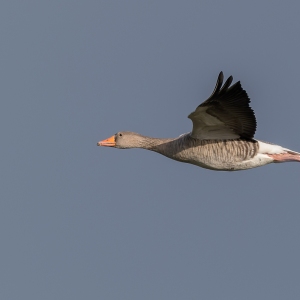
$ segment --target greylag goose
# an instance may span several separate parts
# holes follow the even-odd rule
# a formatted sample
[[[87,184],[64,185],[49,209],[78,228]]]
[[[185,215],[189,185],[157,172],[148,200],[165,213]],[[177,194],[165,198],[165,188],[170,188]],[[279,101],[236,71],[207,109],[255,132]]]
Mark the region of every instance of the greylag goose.
[[[270,143],[264,142],[254,139],[254,135],[256,130],[256,119],[253,111],[249,105],[250,100],[246,92],[242,87],[239,81],[231,86],[233,78],[231,75],[223,86],[223,73],[220,71],[214,91],[208,99],[197,107],[195,111],[188,116],[192,121],[193,127],[191,132],[180,136],[176,138],[154,138],[141,135],[137,133],[125,131],[119,132],[109,138],[97,143],[98,146],[114,147],[122,149],[135,148],[141,148],[157,152],[167,157],[181,162],[193,164],[207,169],[229,171],[243,170],[261,166],[272,163],[295,161],[300,162],[300,153]]]

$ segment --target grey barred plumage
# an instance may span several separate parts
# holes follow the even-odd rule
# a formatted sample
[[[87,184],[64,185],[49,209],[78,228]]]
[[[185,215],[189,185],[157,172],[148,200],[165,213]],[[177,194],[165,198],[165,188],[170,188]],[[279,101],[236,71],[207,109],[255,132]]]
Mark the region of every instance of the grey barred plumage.
[[[189,134],[187,134],[175,139],[166,141],[158,139],[152,140],[151,137],[149,141],[151,145],[149,148],[147,141],[142,147],[143,148],[154,151],[176,160],[197,165],[211,169],[224,169],[225,165],[227,170],[233,170],[236,165],[253,158],[258,153],[259,145],[256,140],[245,140],[241,139],[235,140],[199,140],[194,138]],[[158,143],[157,145],[153,146],[154,141]]]

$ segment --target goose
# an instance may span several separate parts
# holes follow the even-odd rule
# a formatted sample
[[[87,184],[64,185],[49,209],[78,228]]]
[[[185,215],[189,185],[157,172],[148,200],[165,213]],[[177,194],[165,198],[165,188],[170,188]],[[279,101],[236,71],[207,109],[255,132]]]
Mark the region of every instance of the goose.
[[[154,138],[141,135],[137,133],[126,131],[119,132],[107,139],[98,142],[97,146],[113,147],[121,149],[138,148],[154,151],[174,160],[195,165],[206,169],[224,171],[231,171],[244,170],[265,165],[272,163],[291,162],[295,161],[300,162],[300,153],[288,149],[281,146],[261,141],[254,139],[257,124],[254,112],[250,106],[250,99],[239,81],[232,85],[233,78],[231,75],[223,85],[223,72],[220,72],[214,89],[210,97],[196,108],[188,117],[193,122],[192,131],[175,138]]]

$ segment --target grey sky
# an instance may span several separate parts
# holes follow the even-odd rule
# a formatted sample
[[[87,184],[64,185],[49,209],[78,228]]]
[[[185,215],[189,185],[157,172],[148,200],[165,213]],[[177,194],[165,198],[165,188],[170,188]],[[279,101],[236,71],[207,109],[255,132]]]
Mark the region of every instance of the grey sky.
[[[191,122],[187,117],[213,90],[218,74],[222,70],[226,77],[233,74],[234,82],[240,80],[251,99],[258,121],[256,137],[300,152],[299,128],[300,32],[299,3],[295,1],[122,1],[16,1],[2,1],[0,12],[1,44],[1,130],[2,134],[0,224],[1,247],[0,266],[0,299],[126,299],[131,300],[176,299],[299,299],[300,207],[300,163],[281,164],[240,172],[215,172],[176,162],[154,153],[135,149],[126,151],[96,147],[96,143],[120,130],[129,130],[156,137],[174,137],[191,130]]]

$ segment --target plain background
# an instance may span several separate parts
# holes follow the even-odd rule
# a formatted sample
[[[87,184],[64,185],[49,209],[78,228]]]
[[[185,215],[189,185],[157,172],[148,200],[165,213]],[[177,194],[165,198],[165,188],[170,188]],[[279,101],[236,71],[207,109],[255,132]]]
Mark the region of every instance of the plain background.
[[[177,299],[300,299],[300,293],[300,196],[300,163],[278,164],[241,172],[215,172],[170,160],[155,153],[138,149],[124,150],[97,147],[96,143],[122,130],[128,130],[155,137],[174,137],[191,130],[191,122],[186,116],[212,93],[219,71],[240,81],[251,99],[258,121],[257,137],[300,152],[299,120],[300,40],[299,1],[179,1],[175,0],[129,1],[16,1],[1,1],[0,10],[1,111],[0,292],[1,299],[129,299]]]

